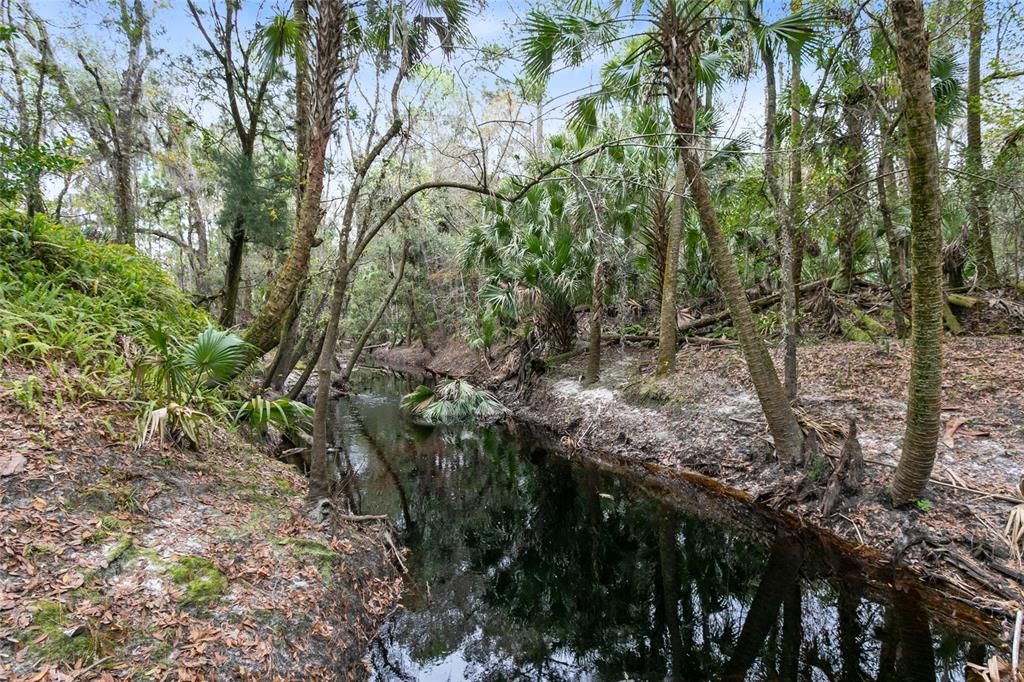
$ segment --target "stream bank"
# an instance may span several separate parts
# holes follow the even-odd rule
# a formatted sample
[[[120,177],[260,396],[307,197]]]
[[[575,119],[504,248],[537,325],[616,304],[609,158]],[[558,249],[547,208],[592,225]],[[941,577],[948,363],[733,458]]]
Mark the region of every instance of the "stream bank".
[[[415,387],[416,380],[378,369],[364,369],[354,374],[350,393],[334,403],[329,424],[343,482],[341,499],[352,513],[389,516],[408,552],[402,605],[386,619],[368,651],[373,679],[380,682],[470,680],[772,680],[799,679],[975,681],[973,669],[999,650],[998,633],[984,615],[923,584],[905,571],[870,566],[811,528],[781,523],[776,515],[751,512],[750,504],[679,477],[655,476],[594,457],[565,457],[544,434],[522,423],[431,426],[418,423],[399,407],[399,399]]]
[[[231,430],[211,424],[205,426],[201,452],[151,444],[137,450],[134,407],[100,399],[72,400],[61,393],[76,368],[53,362],[51,369],[6,363],[0,376],[0,555],[0,680],[259,680],[282,679],[325,680],[365,678],[364,648],[399,596],[403,585],[380,524],[345,524],[333,527],[310,518],[305,479],[296,469],[272,458],[265,448]]]
[[[686,479],[783,519],[791,525],[811,527],[881,570],[899,566],[959,603],[984,613],[1007,643],[1014,614],[1020,605],[1024,575],[1000,533],[1011,509],[1024,455],[1024,343],[1020,337],[948,339],[945,345],[944,432],[934,476],[941,480],[926,491],[926,499],[910,509],[893,510],[886,501],[885,487],[900,450],[910,347],[897,342],[886,348],[870,343],[830,343],[800,347],[802,420],[817,432],[827,454],[835,454],[849,419],[855,419],[868,466],[861,496],[844,499],[834,514],[824,518],[819,510],[820,496],[832,465],[823,459],[819,471],[795,472],[784,469],[772,457],[771,441],[737,348],[685,345],[678,354],[676,372],[661,380],[651,376],[652,350],[616,346],[605,349],[601,381],[587,388],[580,384],[584,360],[581,356],[548,370],[524,389],[500,382],[500,360],[488,361],[454,340],[433,356],[417,349],[379,350],[376,361],[401,367],[416,364],[439,375],[463,377],[499,391],[518,419],[550,431],[563,451],[582,459],[607,461],[652,478]]]

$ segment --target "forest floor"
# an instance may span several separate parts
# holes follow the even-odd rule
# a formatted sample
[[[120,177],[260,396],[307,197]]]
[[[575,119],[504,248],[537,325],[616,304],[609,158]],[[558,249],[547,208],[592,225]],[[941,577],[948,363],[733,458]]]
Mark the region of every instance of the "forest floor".
[[[365,644],[398,599],[402,582],[388,555],[387,529],[375,523],[329,525],[311,520],[304,496],[306,481],[298,471],[269,457],[266,450],[223,428],[207,428],[200,453],[153,444],[135,449],[136,419],[123,403],[97,401],[76,403],[61,396],[63,365],[30,367],[7,364],[0,373],[0,609],[0,680],[49,680],[362,679],[368,675],[363,659]]]
[[[653,349],[615,346],[604,349],[601,380],[590,386],[581,385],[584,355],[547,370],[525,395],[506,385],[498,390],[520,419],[552,431],[574,456],[608,458],[657,475],[675,472],[725,486],[728,493],[768,512],[819,528],[853,551],[878,564],[904,566],[962,603],[967,602],[1000,621],[1004,631],[1024,597],[1024,570],[1002,533],[1010,513],[1021,500],[1016,492],[1024,469],[1024,337],[948,337],[944,346],[943,429],[933,481],[916,507],[895,510],[887,502],[886,488],[899,454],[905,418],[910,343],[826,342],[799,348],[801,421],[818,435],[825,456],[796,472],[776,462],[767,429],[740,352],[735,346],[682,344],[674,373],[659,380],[652,375]],[[826,518],[820,511],[821,497],[850,419],[854,419],[867,465],[862,494],[846,499]],[[463,376],[493,387],[496,373],[464,346],[452,341],[433,357],[415,348],[377,353],[378,360],[399,366],[422,365],[442,375]]]

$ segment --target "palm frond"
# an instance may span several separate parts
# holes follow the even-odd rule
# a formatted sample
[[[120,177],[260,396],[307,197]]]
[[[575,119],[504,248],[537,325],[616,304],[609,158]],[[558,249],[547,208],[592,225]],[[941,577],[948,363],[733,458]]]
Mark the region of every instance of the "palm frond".
[[[190,344],[182,350],[182,362],[201,379],[224,383],[237,375],[245,366],[252,349],[237,334],[208,327]]]

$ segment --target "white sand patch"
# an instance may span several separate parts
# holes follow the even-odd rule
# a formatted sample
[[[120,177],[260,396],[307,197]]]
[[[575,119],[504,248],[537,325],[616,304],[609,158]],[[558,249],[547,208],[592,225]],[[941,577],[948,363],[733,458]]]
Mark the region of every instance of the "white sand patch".
[[[581,403],[594,406],[608,404],[616,400],[618,394],[611,389],[597,387],[593,388],[585,388],[577,381],[570,379],[563,379],[556,382],[553,387],[554,392],[558,395],[565,398],[572,398]]]

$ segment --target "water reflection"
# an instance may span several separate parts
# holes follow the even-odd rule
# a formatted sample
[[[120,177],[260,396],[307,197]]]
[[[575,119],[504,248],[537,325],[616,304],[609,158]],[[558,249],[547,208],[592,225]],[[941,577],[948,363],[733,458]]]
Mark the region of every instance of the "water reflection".
[[[779,532],[768,547],[749,541],[654,498],[630,481],[529,448],[500,429],[429,429],[411,424],[399,413],[396,397],[406,386],[382,385],[378,378],[367,392],[338,403],[334,429],[342,470],[350,473],[345,490],[353,512],[390,514],[411,551],[409,585],[403,608],[383,626],[370,651],[377,680],[707,680],[966,680],[966,661],[981,661],[986,647],[932,628],[921,600],[910,593],[896,593],[882,603],[864,597],[864,585],[827,578],[794,538]]]

